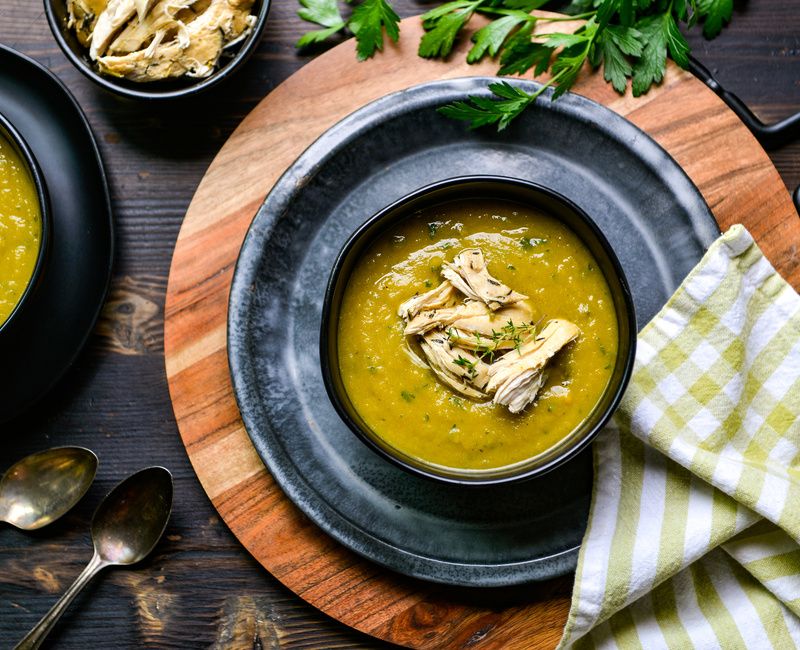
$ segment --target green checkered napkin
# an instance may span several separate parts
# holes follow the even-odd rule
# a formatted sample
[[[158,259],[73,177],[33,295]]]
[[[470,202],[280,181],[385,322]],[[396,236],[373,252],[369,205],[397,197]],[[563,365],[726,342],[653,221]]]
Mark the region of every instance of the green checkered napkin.
[[[790,649],[800,645],[800,297],[774,270],[743,227],[736,225],[716,241],[658,316],[640,332],[635,372],[618,414],[594,444],[595,485],[589,525],[581,550],[570,614],[561,647],[641,648],[645,650],[704,648]]]

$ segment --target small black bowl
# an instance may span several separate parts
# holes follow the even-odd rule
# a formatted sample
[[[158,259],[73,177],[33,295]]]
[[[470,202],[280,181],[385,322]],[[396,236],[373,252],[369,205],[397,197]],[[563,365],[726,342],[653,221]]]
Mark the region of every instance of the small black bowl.
[[[12,330],[26,308],[33,300],[41,279],[44,274],[49,252],[52,228],[49,197],[44,177],[38,163],[29,147],[23,138],[6,117],[0,114],[0,137],[10,143],[20,158],[24,161],[29,175],[35,187],[39,203],[41,224],[40,244],[36,262],[26,288],[20,297],[16,305],[4,322],[0,323],[0,337]]]
[[[413,474],[444,482],[465,485],[491,485],[531,478],[553,469],[574,457],[588,445],[616,410],[629,381],[635,357],[637,331],[634,304],[626,278],[618,259],[606,238],[588,215],[565,197],[548,188],[524,180],[492,176],[464,176],[438,182],[416,191],[385,208],[365,222],[348,240],[337,257],[327,286],[323,307],[320,338],[320,356],[322,373],[327,392],[339,416],[361,440],[380,455]],[[423,209],[434,205],[471,198],[491,198],[531,205],[560,220],[578,235],[596,259],[612,293],[618,323],[619,343],[615,369],[603,395],[594,409],[578,428],[552,448],[532,458],[507,466],[490,470],[459,470],[431,464],[397,450],[370,429],[351,402],[345,388],[338,362],[338,326],[341,301],[353,268],[365,250],[386,230]]]
[[[198,94],[216,85],[229,77],[245,63],[256,49],[263,33],[272,0],[256,0],[251,11],[257,18],[250,35],[241,43],[236,46],[238,48],[230,58],[220,60],[220,65],[210,76],[203,78],[192,78],[184,77],[166,80],[147,82],[134,82],[100,74],[95,63],[89,58],[89,50],[79,42],[74,31],[67,27],[68,17],[66,0],[44,0],[44,7],[48,23],[56,41],[72,64],[88,78],[102,87],[114,93],[131,99],[148,100],[169,100]]]

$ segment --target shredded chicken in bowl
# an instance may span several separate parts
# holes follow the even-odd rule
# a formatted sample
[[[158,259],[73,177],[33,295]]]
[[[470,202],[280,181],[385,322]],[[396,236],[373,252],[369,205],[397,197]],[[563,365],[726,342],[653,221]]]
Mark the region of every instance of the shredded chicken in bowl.
[[[248,37],[257,19],[251,12],[254,0],[67,0],[69,20],[68,27],[74,30],[80,43],[88,48],[90,58],[95,61],[101,73],[138,82],[154,81],[184,76],[201,78],[209,76],[215,70],[224,51]]]
[[[445,262],[442,267],[443,283],[427,292],[416,294],[400,305],[397,313],[404,321],[404,335],[415,339],[422,350],[424,362],[442,383],[461,395],[478,400],[491,398],[495,404],[506,406],[511,413],[519,413],[535,400],[546,379],[546,366],[558,351],[579,337],[581,329],[565,319],[551,319],[540,330],[538,322],[533,321],[526,295],[518,293],[495,278],[489,273],[482,250],[477,247],[461,251],[451,263]]]

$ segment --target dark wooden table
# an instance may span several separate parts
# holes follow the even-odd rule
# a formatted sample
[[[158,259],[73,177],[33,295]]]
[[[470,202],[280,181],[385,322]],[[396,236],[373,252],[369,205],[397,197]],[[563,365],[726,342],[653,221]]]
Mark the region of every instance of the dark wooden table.
[[[75,510],[58,523],[34,534],[0,526],[0,648],[11,647],[45,612],[90,559],[89,520],[99,500],[120,479],[144,465],[162,464],[175,476],[175,509],[165,537],[151,558],[137,570],[109,571],[79,597],[50,638],[50,646],[63,648],[152,647],[291,648],[373,648],[386,646],[348,629],[310,607],[280,585],[247,554],[217,516],[194,475],[180,441],[170,405],[163,362],[163,302],[173,245],[190,199],[209,162],[238,123],[262,97],[314,55],[297,55],[293,45],[305,27],[295,14],[296,0],[275,0],[265,36],[252,61],[227,84],[188,106],[167,107],[132,104],[107,94],[82,77],[62,55],[51,36],[38,0],[0,0],[0,41],[42,61],[66,82],[88,115],[101,148],[110,182],[116,228],[117,254],[109,300],[90,343],[68,375],[43,402],[15,421],[0,425],[0,472],[24,455],[53,445],[76,444],[94,449],[101,462],[95,486]],[[707,43],[697,32],[690,36],[696,54],[727,88],[738,94],[767,122],[800,110],[800,15],[796,0],[762,0],[739,4],[731,27],[717,40]],[[800,142],[781,147],[770,154],[789,188],[800,184]],[[430,4],[405,0],[394,3],[403,17],[423,12]]]

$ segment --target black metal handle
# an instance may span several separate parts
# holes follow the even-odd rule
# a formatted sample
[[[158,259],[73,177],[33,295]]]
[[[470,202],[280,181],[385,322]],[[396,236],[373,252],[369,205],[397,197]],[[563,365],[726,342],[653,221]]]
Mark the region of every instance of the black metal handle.
[[[766,124],[757,117],[738,96],[728,91],[716,80],[708,69],[694,57],[690,57],[689,68],[692,73],[720,97],[742,121],[760,142],[765,149],[774,149],[800,137],[800,112],[772,124]],[[800,186],[798,186],[792,195],[795,206],[800,215]]]

